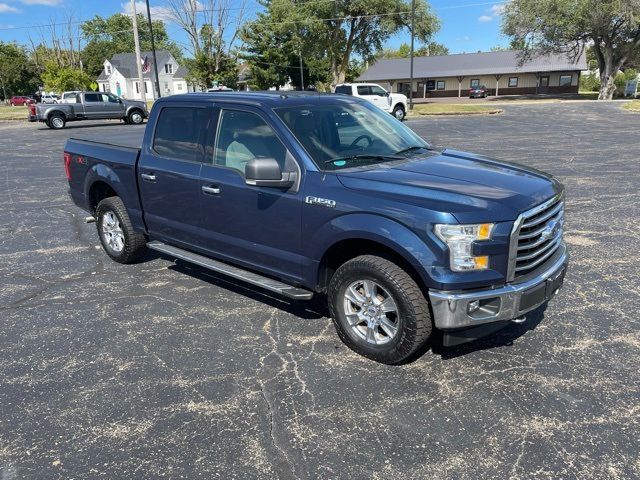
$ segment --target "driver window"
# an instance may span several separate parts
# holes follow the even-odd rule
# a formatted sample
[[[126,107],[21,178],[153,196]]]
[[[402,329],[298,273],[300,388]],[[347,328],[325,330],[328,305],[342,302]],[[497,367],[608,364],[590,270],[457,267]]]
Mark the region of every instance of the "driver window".
[[[378,86],[371,86],[371,94],[374,95],[380,96],[384,96],[386,95],[386,91],[380,87]]]
[[[234,169],[244,175],[246,164],[254,158],[274,158],[284,171],[287,154],[286,148],[278,138],[272,128],[259,116],[251,112],[224,110],[221,117],[215,154],[214,164]]]

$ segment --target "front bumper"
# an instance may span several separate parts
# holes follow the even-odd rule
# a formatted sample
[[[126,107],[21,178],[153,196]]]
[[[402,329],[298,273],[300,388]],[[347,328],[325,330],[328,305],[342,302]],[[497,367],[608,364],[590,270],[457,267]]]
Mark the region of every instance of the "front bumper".
[[[563,243],[560,247],[560,255],[538,275],[521,283],[512,283],[499,288],[466,292],[455,292],[431,290],[429,294],[434,316],[434,323],[437,328],[445,330],[477,326],[488,323],[515,319],[536,308],[550,299],[562,285],[568,262],[568,253],[566,247]]]

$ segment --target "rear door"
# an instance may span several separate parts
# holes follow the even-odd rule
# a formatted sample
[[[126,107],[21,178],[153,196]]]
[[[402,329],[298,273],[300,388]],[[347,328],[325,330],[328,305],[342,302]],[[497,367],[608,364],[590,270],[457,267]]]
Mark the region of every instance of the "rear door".
[[[152,138],[144,143],[137,170],[139,188],[146,224],[150,235],[154,238],[189,247],[199,247],[201,237],[199,229],[200,171],[204,154],[204,143],[210,118],[210,108],[201,104],[180,103],[180,106],[165,105],[159,112]]]
[[[275,188],[250,186],[245,183],[245,164],[253,158],[266,157],[277,159],[283,171],[297,171],[300,179],[301,168],[293,157],[270,119],[257,108],[232,105],[218,109],[217,129],[213,154],[202,167],[200,195],[203,227],[207,235],[207,247],[212,254],[279,277],[295,281],[301,277],[301,226],[302,198],[297,186],[287,190]]]

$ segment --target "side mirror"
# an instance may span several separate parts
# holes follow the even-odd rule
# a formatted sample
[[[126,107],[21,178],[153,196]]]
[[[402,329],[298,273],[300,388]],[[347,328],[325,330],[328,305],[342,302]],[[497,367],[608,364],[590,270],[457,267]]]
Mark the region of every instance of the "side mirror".
[[[122,104],[123,102],[121,98],[118,98],[117,100],[119,104]]]
[[[388,91],[386,91],[384,95],[385,97],[389,97],[390,96],[390,92]]]
[[[290,188],[296,183],[296,172],[287,172],[283,173],[277,161],[273,158],[254,158],[245,165],[245,178],[246,184],[255,186],[281,188]]]

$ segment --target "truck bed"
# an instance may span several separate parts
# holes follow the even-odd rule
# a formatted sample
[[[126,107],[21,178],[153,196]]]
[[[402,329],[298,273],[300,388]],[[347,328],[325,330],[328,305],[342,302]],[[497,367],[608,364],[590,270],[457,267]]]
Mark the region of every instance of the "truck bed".
[[[140,150],[145,131],[144,125],[140,128],[133,128],[129,127],[126,131],[120,131],[111,135],[107,135],[94,133],[82,133],[74,134],[69,140],[76,140],[102,144],[110,146],[130,148]]]

